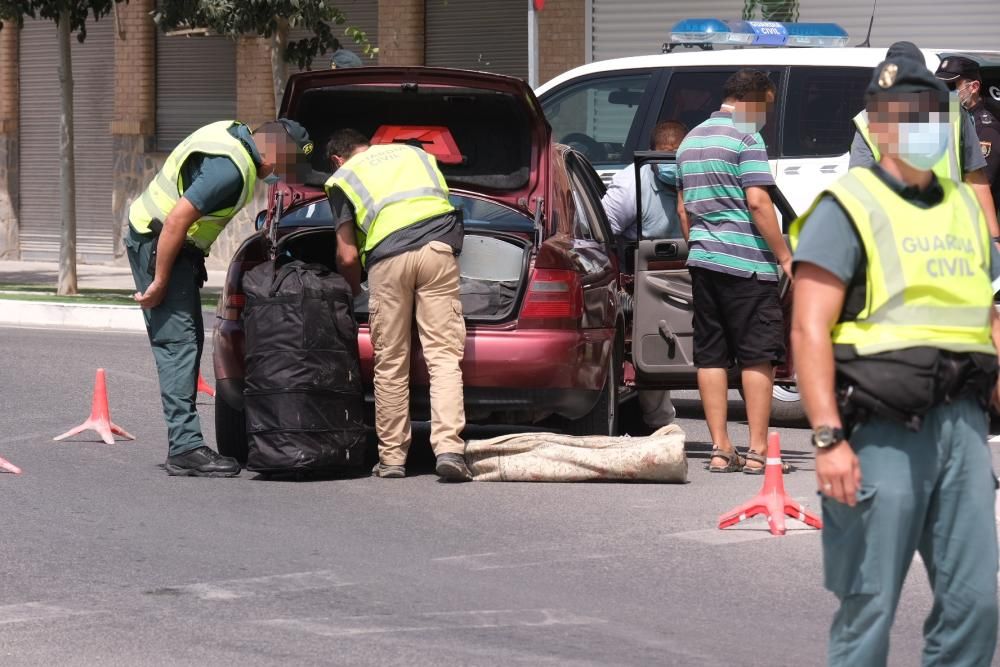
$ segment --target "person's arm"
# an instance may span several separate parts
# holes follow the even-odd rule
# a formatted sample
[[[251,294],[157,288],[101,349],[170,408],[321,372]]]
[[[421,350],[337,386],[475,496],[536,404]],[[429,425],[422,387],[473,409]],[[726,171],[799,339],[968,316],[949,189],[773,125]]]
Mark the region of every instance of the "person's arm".
[[[636,207],[634,173],[634,168],[627,167],[615,175],[602,199],[602,203],[611,229],[615,236],[620,236],[636,225]]]
[[[859,167],[870,168],[874,166],[876,162],[874,156],[870,147],[860,132],[856,131],[852,143],[850,150],[849,163],[849,168]]]
[[[768,245],[789,280],[792,278],[791,253],[783,237],[777,217],[774,210],[774,206],[767,189],[763,187],[753,186],[745,189],[747,204],[755,226]]]
[[[337,241],[336,262],[338,271],[345,279],[351,287],[354,296],[358,296],[361,292],[361,271],[360,258],[356,242],[356,238],[353,224],[341,224],[337,229]]]
[[[990,236],[995,239],[1000,236],[1000,224],[997,219],[996,206],[992,196],[990,184],[987,178],[985,169],[980,169],[970,172],[966,172],[964,176],[964,181],[971,186],[981,207],[983,210]]]
[[[690,226],[684,203],[683,192],[681,188],[678,188],[677,195],[677,213],[680,223],[681,231],[685,242],[689,242],[690,230]]]
[[[834,274],[811,263],[797,262],[796,268],[791,337],[798,385],[809,421],[812,426],[842,427],[835,392],[835,371],[832,341],[830,335],[842,309],[846,292],[845,284]],[[816,450],[816,475],[820,492],[837,501],[854,507],[861,482],[861,472],[858,458],[848,442],[844,440],[828,448]]]
[[[201,218],[202,214],[186,197],[181,197],[164,220],[162,230],[157,240],[157,253],[154,279],[143,293],[136,292],[133,297],[143,309],[152,309],[159,305],[164,299],[174,263],[185,241],[188,230],[194,222]]]

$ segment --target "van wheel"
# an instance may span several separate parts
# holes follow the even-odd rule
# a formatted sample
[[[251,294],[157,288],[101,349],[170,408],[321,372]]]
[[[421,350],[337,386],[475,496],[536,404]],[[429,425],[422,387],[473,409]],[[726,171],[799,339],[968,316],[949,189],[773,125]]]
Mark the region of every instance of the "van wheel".
[[[623,369],[621,345],[616,339],[612,355],[609,356],[609,367],[604,385],[597,402],[588,414],[579,419],[568,421],[564,428],[568,434],[580,436],[596,435],[605,436],[615,436],[619,435],[620,411],[620,399]]]
[[[220,455],[235,458],[241,465],[245,466],[248,458],[248,447],[245,411],[232,408],[217,391],[215,399],[215,416],[217,449]]]
[[[808,426],[808,422],[801,399],[800,395],[795,385],[784,385],[774,384],[772,391],[772,400],[770,418],[770,423],[775,425],[790,426]],[[738,390],[742,399],[746,400],[741,386]]]

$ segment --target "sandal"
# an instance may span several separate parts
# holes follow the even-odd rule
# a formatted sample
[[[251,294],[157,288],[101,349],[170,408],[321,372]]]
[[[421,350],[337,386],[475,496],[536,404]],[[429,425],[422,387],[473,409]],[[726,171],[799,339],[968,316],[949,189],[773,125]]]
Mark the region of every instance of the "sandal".
[[[712,473],[726,473],[737,472],[744,468],[745,464],[745,459],[739,455],[738,451],[734,448],[729,451],[723,450],[719,448],[713,448],[711,454],[708,467],[708,471]],[[726,465],[723,466],[711,465],[711,458],[720,458],[726,460]]]
[[[751,462],[759,463],[761,467],[751,467],[743,466],[742,473],[750,475],[759,475],[764,474],[766,468],[767,462],[766,456],[748,449],[745,456],[746,462]],[[782,462],[782,473],[788,473],[794,469],[790,464]]]

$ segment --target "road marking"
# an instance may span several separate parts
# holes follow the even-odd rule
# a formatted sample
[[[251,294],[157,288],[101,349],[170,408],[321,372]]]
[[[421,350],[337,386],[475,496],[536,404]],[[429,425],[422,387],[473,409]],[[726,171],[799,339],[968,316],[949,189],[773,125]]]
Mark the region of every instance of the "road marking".
[[[4,606],[0,606],[0,625],[45,620],[97,613],[97,611],[77,611],[37,602]]]
[[[355,582],[344,579],[341,575],[329,570],[316,571],[267,576],[262,577],[198,583],[172,587],[166,587],[145,592],[151,595],[190,595],[202,600],[218,601],[223,600],[233,600],[261,595],[318,590],[354,585]]]
[[[430,561],[456,565],[471,571],[483,571],[529,567],[554,564],[617,558],[623,554],[612,553],[561,555],[546,556],[545,552],[565,553],[563,549],[558,547],[544,549],[504,552],[492,552],[432,558]]]
[[[524,627],[579,626],[602,624],[608,622],[603,619],[581,616],[564,610],[552,609],[514,609],[510,610],[477,610],[434,612],[403,616],[391,616],[379,615],[350,617],[334,620],[276,618],[258,622],[265,626],[303,632],[330,638],[406,632],[416,632]]]
[[[668,534],[667,537],[677,538],[712,545],[719,545],[734,544],[766,539],[773,537],[762,518],[758,526],[749,525],[738,528],[734,527],[725,529],[712,528]],[[793,520],[789,518],[786,536],[819,535],[820,531],[805,526],[799,527]]]

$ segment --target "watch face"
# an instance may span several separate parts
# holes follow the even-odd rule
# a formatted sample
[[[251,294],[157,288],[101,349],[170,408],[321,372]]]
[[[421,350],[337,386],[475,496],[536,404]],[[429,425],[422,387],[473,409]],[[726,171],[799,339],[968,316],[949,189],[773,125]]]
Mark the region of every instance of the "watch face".
[[[813,443],[816,447],[823,448],[828,447],[834,444],[836,440],[834,429],[828,426],[820,426],[813,430]]]

